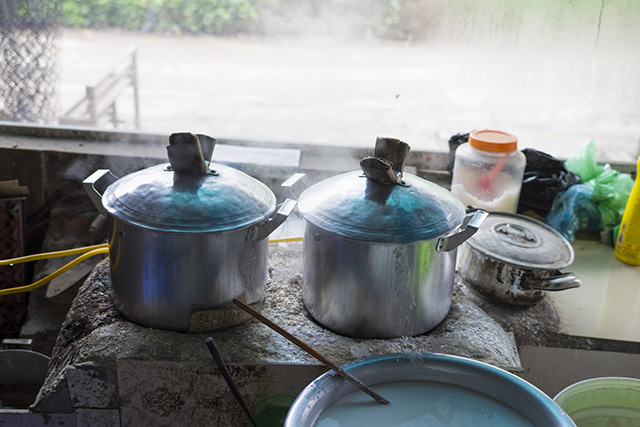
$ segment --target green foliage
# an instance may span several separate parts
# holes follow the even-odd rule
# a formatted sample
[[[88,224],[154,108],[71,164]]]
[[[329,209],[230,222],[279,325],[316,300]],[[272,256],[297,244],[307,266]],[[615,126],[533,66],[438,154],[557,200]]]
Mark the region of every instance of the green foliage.
[[[71,27],[82,28],[92,27],[97,28],[113,27],[134,30],[168,32],[183,32],[216,34],[238,32],[247,22],[256,17],[256,13],[251,0],[60,0],[62,4],[63,25]]]
[[[40,28],[47,28],[56,25],[59,15],[59,6],[57,0],[0,0],[0,30],[8,30],[15,27],[21,28],[26,27],[33,29]]]
[[[401,0],[386,0],[386,6],[385,15],[383,19],[384,25],[389,26],[400,25],[402,17],[401,16],[404,5]]]

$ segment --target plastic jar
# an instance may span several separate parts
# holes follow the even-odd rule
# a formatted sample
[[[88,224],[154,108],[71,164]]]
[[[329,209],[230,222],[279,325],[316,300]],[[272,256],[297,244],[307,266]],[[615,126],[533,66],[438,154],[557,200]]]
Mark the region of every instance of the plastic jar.
[[[525,155],[517,149],[517,138],[509,133],[495,130],[477,130],[470,133],[468,142],[461,145],[456,149],[452,178],[451,192],[462,201],[465,205],[489,211],[498,211],[515,213],[517,210],[526,160]]]

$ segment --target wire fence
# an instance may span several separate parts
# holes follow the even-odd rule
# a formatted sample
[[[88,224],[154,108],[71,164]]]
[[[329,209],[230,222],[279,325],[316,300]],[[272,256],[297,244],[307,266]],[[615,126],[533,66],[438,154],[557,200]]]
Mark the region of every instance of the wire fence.
[[[58,92],[59,72],[58,67],[59,41],[61,33],[59,25],[59,6],[57,0],[0,0],[0,120],[39,123],[52,123],[56,120],[59,99]]]

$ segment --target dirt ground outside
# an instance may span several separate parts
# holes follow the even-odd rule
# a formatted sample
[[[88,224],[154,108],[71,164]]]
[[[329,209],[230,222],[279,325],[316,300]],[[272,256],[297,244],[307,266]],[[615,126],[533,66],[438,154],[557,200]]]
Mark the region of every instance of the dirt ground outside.
[[[607,50],[600,47],[596,53],[548,49],[546,45],[532,50],[500,47],[489,50],[471,46],[454,46],[438,43],[321,37],[222,37],[183,35],[169,36],[108,30],[64,30],[60,42],[61,75],[60,108],[65,111],[84,95],[86,84],[93,84],[131,44],[137,47],[142,131],[159,132],[187,131],[205,133],[218,137],[373,147],[376,136],[393,136],[408,142],[415,150],[448,151],[447,139],[453,134],[479,128],[494,128],[511,132],[520,138],[520,148],[532,147],[566,158],[593,137],[598,144],[600,161],[635,162],[640,151],[640,74],[637,60],[629,62],[629,47]],[[119,116],[125,120],[122,129],[133,129],[133,94],[125,91],[118,101]]]

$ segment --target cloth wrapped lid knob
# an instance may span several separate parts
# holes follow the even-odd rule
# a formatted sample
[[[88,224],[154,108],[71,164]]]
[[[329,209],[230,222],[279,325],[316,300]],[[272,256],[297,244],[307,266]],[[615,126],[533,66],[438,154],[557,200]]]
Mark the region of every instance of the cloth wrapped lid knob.
[[[207,175],[208,171],[208,163],[210,163],[216,140],[206,135],[196,135],[186,132],[171,134],[169,138],[170,145],[166,147],[168,153],[169,161],[174,172],[181,174]]]
[[[376,182],[384,184],[397,184],[402,180],[402,176],[410,146],[406,143],[398,139],[385,137],[377,137],[376,143],[373,157],[365,157],[360,161],[360,165],[364,173],[367,178]]]

